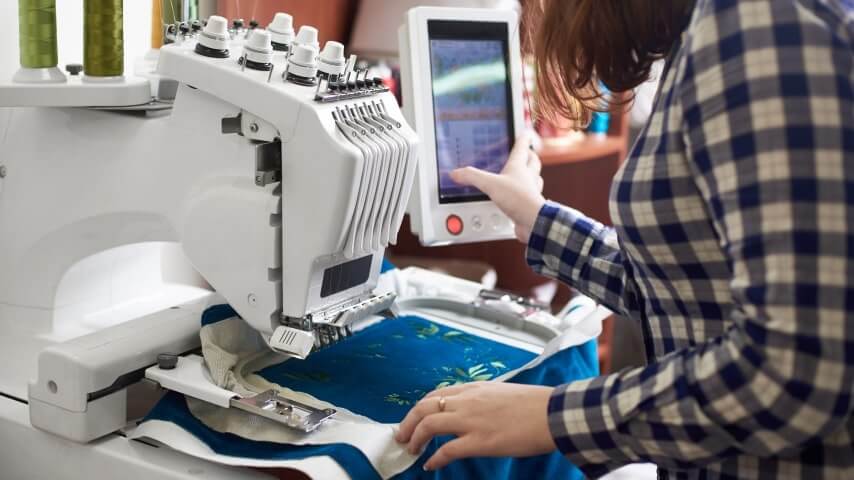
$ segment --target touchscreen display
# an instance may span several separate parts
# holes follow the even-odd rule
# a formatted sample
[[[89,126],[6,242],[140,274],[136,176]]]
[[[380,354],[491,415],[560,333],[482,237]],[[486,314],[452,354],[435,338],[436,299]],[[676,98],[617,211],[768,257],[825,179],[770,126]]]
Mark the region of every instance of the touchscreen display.
[[[431,69],[440,204],[486,200],[486,196],[475,188],[457,184],[451,180],[449,173],[456,168],[472,166],[495,173],[503,169],[514,138],[510,80],[508,72],[507,24],[443,21],[430,21],[429,25]]]

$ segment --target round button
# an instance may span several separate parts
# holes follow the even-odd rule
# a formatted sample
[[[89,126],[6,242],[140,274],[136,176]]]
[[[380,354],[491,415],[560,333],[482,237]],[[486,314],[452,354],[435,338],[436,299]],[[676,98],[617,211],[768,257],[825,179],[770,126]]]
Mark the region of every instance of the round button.
[[[482,230],[484,225],[482,220],[480,216],[475,215],[471,218],[471,222],[472,228],[476,231],[480,231]]]
[[[458,216],[453,214],[447,217],[446,222],[446,227],[449,233],[453,235],[460,235],[462,232],[464,227],[462,219]]]

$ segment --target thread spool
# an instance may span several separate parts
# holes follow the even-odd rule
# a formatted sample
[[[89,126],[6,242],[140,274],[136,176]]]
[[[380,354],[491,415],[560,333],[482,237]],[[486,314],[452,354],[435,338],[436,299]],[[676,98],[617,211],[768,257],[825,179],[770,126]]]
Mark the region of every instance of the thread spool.
[[[164,30],[162,20],[162,4],[161,0],[152,0],[152,7],[151,32],[151,49],[160,49],[163,45]]]
[[[19,0],[18,4],[19,10],[19,19],[20,65],[25,68],[48,68],[57,66],[57,44],[55,0]]]
[[[161,9],[162,23],[165,25],[173,25],[182,22],[183,3],[182,0],[155,0],[161,2]]]
[[[122,76],[124,68],[123,28],[123,9],[122,0],[84,0],[84,73],[90,77],[107,77]]]

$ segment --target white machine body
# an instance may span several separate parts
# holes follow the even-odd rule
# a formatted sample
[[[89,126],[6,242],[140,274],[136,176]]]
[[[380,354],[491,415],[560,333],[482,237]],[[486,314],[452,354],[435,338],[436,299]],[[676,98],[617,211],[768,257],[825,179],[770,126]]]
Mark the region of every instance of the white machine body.
[[[408,208],[412,229],[424,245],[438,245],[506,239],[514,236],[514,225],[484,194],[472,188],[462,188],[449,180],[448,172],[456,167],[475,166],[497,173],[502,168],[516,137],[524,131],[523,81],[517,14],[510,10],[419,7],[410,10],[400,31],[401,78],[404,113],[421,138],[418,173]]]
[[[172,344],[160,336],[138,335],[140,317],[156,308],[137,308],[127,319],[138,327],[110,336],[120,308],[145,299],[144,279],[128,281],[122,292],[110,290],[129,263],[86,260],[121,247],[160,242],[180,245],[180,250],[153,259],[158,283],[176,282],[189,290],[159,301],[160,309],[206,298],[213,289],[278,351],[302,357],[345,331],[349,322],[391,307],[394,295],[373,295],[386,247],[394,241],[403,218],[414,173],[417,140],[387,89],[373,84],[329,93],[328,81],[290,76],[281,56],[272,71],[253,69],[234,45],[230,56],[216,58],[197,53],[194,40],[162,47],[153,79],[178,83],[174,103],[153,102],[150,94],[142,106],[120,101],[112,108],[57,108],[88,106],[94,87],[73,83],[0,85],[0,165],[0,322],[9,351],[21,350],[21,357],[0,363],[0,379],[11,378],[15,396],[81,415],[95,403],[119,398],[125,391],[112,385],[116,377],[149,365],[158,351],[187,351],[199,343],[177,323]],[[33,418],[33,424],[85,442],[115,429],[119,408],[112,417],[102,416],[95,426],[59,420],[52,414]],[[135,355],[113,354],[114,364],[124,371],[105,374],[87,364],[97,350],[101,362],[118,348],[135,351]],[[141,79],[108,84],[101,99],[128,99],[121,91],[138,92]],[[81,327],[94,309],[109,318],[88,328]],[[294,346],[281,341],[291,329],[301,331]],[[22,378],[31,381],[26,395],[21,390]],[[95,336],[76,344],[84,332]]]

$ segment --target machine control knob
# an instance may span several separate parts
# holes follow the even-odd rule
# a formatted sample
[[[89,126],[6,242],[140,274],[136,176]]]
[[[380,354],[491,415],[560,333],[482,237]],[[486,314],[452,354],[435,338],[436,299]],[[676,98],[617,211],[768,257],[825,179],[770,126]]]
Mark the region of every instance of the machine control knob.
[[[273,21],[268,25],[267,29],[271,35],[273,48],[277,51],[287,51],[294,38],[293,19],[291,15],[279,12],[275,14]]]
[[[233,29],[235,30],[239,30],[243,28],[244,26],[244,20],[239,18],[238,19],[234,19],[232,22]]]
[[[253,19],[252,19],[249,24],[249,28],[251,29],[255,29],[259,27],[259,23],[257,20]]]
[[[201,55],[216,58],[226,58],[229,56],[228,45],[229,36],[227,20],[223,17],[214,15],[209,18],[206,25],[198,37],[198,41],[195,48],[195,52]]]
[[[68,73],[73,76],[79,75],[83,70],[83,65],[81,64],[74,63],[72,64],[68,64],[64,67]]]
[[[177,367],[178,359],[178,355],[169,353],[162,353],[157,355],[157,364],[160,369],[165,370],[171,370]]]
[[[184,35],[187,35],[190,31],[190,25],[185,22],[182,22],[179,26],[179,32]]]
[[[286,79],[294,83],[305,85],[314,85],[317,74],[317,51],[314,47],[303,44],[295,45],[293,51],[288,58],[288,69]]]
[[[244,55],[245,67],[257,70],[268,71],[272,69],[273,50],[270,33],[263,29],[252,29],[244,48]]]
[[[318,40],[318,30],[312,26],[301,26],[294,41],[294,45],[305,45],[313,47],[315,51],[319,51],[320,47]]]
[[[337,76],[343,74],[346,66],[346,61],[344,55],[344,47],[341,43],[333,41],[328,41],[325,45],[323,50],[320,54],[318,61],[318,69],[321,74],[328,76]]]
[[[380,87],[384,86],[384,82],[382,78],[380,77],[374,77],[373,80],[373,86],[376,87]]]
[[[195,20],[190,23],[191,31],[195,34],[202,30],[202,24],[199,20]]]

